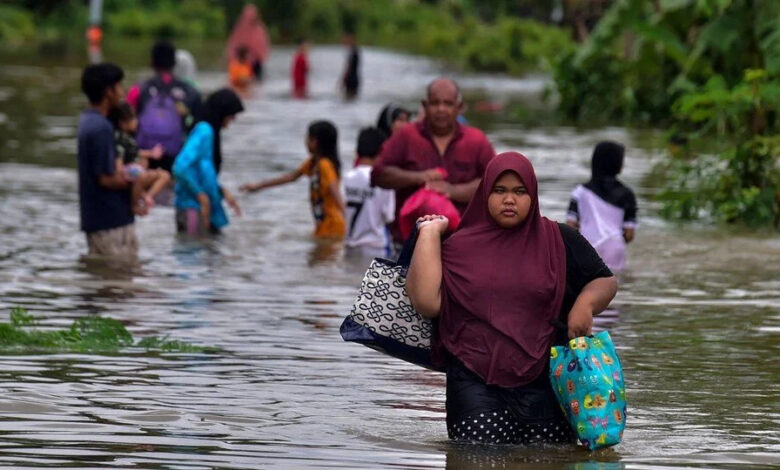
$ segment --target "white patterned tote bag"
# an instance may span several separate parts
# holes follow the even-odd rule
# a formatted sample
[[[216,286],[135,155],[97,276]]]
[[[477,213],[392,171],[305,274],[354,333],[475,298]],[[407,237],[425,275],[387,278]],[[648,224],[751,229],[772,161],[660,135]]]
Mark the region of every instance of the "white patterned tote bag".
[[[356,342],[394,357],[431,369],[435,369],[431,362],[431,339],[433,332],[432,321],[423,317],[414,309],[406,291],[406,274],[416,238],[414,233],[395,262],[379,258],[373,260],[362,281],[359,293],[349,314],[341,325],[340,334],[345,341]]]

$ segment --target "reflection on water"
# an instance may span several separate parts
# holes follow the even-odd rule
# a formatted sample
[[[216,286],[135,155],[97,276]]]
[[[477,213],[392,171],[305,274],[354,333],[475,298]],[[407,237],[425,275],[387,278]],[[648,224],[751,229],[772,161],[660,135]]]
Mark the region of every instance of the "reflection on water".
[[[648,146],[654,135],[609,128],[596,130],[519,126],[502,114],[467,114],[468,119],[485,127],[497,150],[518,149],[532,158],[538,172],[543,213],[562,220],[571,188],[588,177],[590,149],[599,140],[610,137],[630,144],[624,178],[639,193],[642,225],[630,250],[630,268],[622,277],[620,294],[596,327],[608,328],[620,350],[628,387],[629,417],[623,445],[591,454],[580,449],[459,446],[447,442],[444,421],[444,377],[341,341],[337,330],[351,303],[370,258],[344,252],[339,245],[314,243],[305,181],[242,198],[244,217],[234,219],[223,235],[208,241],[176,238],[171,208],[159,207],[136,224],[142,246],[137,263],[126,265],[85,258],[86,243],[78,228],[74,138],[77,112],[84,102],[78,92],[79,59],[11,57],[0,68],[0,307],[25,306],[46,327],[63,327],[85,314],[109,315],[122,321],[135,336],[158,335],[224,349],[218,354],[168,354],[129,350],[109,356],[79,354],[19,355],[0,357],[0,466],[30,467],[237,468],[536,468],[597,469],[680,467],[736,468],[780,465],[777,398],[780,369],[768,358],[777,351],[780,317],[780,241],[775,237],[667,224],[655,217],[642,179],[657,156]],[[295,102],[288,97],[289,50],[275,49],[266,82],[256,88],[236,124],[224,133],[224,184],[231,188],[297,167],[304,159],[303,132],[309,120],[327,118],[338,124],[343,162],[351,162],[358,129],[373,122],[381,106],[392,99],[413,106],[425,84],[441,70],[428,60],[370,50],[364,56],[365,89],[359,100],[345,104],[334,95],[344,54],[337,48],[318,48],[312,52],[312,100]],[[472,75],[461,77],[466,96],[502,102],[522,102],[545,85],[541,78],[522,80]],[[145,64],[146,53],[124,56],[108,48],[106,58],[126,64]],[[205,71],[198,79],[205,91],[224,82],[222,73]],[[132,80],[146,73],[141,65],[127,67]]]

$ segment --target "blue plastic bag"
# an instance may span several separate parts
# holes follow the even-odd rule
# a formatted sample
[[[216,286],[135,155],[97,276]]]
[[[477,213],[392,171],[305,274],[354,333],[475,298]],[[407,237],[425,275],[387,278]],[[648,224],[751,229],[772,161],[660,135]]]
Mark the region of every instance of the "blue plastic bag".
[[[604,331],[591,336],[572,339],[567,346],[555,346],[551,348],[550,369],[550,378],[552,386],[565,415],[576,434],[581,444],[593,450],[618,444],[621,440],[626,421],[625,387],[621,365],[609,333]]]

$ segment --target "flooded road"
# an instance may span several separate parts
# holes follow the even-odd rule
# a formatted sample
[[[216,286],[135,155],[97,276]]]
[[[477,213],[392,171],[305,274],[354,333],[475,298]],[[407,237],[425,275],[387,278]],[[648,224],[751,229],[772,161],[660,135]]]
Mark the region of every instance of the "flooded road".
[[[471,110],[465,117],[484,128],[498,151],[513,149],[528,155],[537,168],[543,214],[563,221],[571,188],[588,178],[590,150],[600,139],[613,138],[629,146],[623,179],[638,191],[641,225],[611,314],[598,323],[610,330],[620,353],[628,387],[629,418],[623,445],[592,454],[577,448],[483,448],[448,444],[444,420],[444,377],[340,340],[338,328],[353,300],[366,264],[363,260],[345,259],[340,250],[316,245],[309,236],[313,229],[305,181],[240,198],[245,216],[233,219],[222,237],[204,244],[176,239],[171,208],[159,207],[136,224],[142,246],[138,266],[111,266],[82,260],[87,244],[79,231],[75,150],[76,116],[85,102],[78,89],[80,60],[8,56],[2,56],[0,83],[0,321],[7,321],[12,306],[24,306],[39,319],[40,328],[68,326],[74,319],[95,313],[121,320],[136,337],[157,335],[223,349],[216,354],[170,354],[131,349],[108,355],[16,353],[0,356],[0,467],[163,468],[545,468],[602,469],[623,468],[768,468],[780,465],[780,366],[771,358],[780,351],[780,238],[771,234],[748,234],[701,226],[676,226],[660,220],[643,179],[659,155],[653,148],[656,134],[615,128],[589,129],[519,125],[510,113],[478,114],[475,98],[501,103],[533,101],[545,83],[544,78],[513,79],[480,75],[458,76]],[[224,134],[222,183],[231,188],[297,167],[305,158],[305,126],[313,119],[331,119],[339,127],[341,160],[352,162],[358,129],[373,124],[382,105],[394,100],[415,108],[427,82],[443,71],[440,65],[425,59],[370,49],[363,52],[363,90],[358,101],[343,103],[335,92],[345,55],[340,48],[318,47],[312,51],[311,100],[297,102],[289,98],[289,49],[275,48],[266,80],[245,103],[247,110]],[[198,82],[203,91],[213,90],[225,80],[211,48],[204,52]],[[106,57],[125,66],[131,82],[145,75],[145,50],[137,55]]]

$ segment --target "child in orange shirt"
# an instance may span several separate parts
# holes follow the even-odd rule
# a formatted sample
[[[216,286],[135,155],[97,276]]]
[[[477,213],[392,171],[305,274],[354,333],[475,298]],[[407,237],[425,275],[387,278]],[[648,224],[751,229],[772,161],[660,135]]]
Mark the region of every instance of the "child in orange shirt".
[[[236,58],[231,60],[229,64],[229,69],[228,71],[230,84],[235,88],[242,91],[246,90],[253,80],[253,76],[252,65],[249,60],[249,49],[245,46],[238,46],[236,53]]]
[[[304,175],[310,176],[310,199],[316,226],[314,236],[320,238],[342,239],[346,233],[346,227],[344,215],[345,205],[340,189],[340,162],[338,156],[338,136],[336,127],[329,121],[315,121],[309,125],[306,142],[307,148],[311,156],[297,169],[279,177],[255,183],[248,183],[241,186],[241,191],[252,192],[292,182]]]

